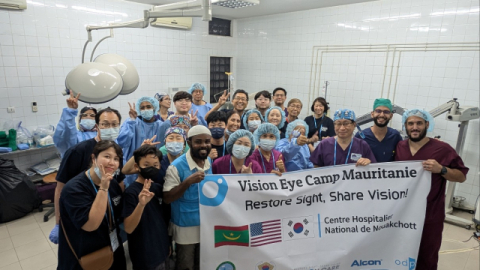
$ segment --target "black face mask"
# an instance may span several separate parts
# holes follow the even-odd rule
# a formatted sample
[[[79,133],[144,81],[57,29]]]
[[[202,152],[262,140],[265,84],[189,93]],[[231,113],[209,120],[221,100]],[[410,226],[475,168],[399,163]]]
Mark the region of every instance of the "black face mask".
[[[139,167],[140,169],[140,175],[145,179],[149,179],[155,182],[155,181],[159,174],[160,169],[156,168],[152,166],[153,167],[149,167],[143,168]]]

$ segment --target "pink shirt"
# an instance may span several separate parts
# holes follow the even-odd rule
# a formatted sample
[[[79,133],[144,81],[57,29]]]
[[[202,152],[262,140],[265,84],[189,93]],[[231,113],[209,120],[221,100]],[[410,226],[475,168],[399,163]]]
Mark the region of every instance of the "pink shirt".
[[[272,151],[273,153],[273,160],[271,155],[270,160],[266,160],[266,158],[261,154],[259,149],[257,148],[252,154],[250,158],[258,162],[261,167],[261,173],[271,173],[272,170],[277,167],[275,164],[279,159],[282,153],[278,151],[273,149]],[[282,155],[282,160],[285,165],[285,161],[283,156]]]
[[[238,174],[241,172],[237,172],[234,165],[231,162],[231,155],[229,154],[222,157],[216,159],[213,164],[212,167],[213,174]],[[260,164],[254,160],[253,160],[251,156],[246,158],[245,162],[245,166],[249,166],[250,162],[252,162],[252,172],[255,173],[262,173],[263,171]]]

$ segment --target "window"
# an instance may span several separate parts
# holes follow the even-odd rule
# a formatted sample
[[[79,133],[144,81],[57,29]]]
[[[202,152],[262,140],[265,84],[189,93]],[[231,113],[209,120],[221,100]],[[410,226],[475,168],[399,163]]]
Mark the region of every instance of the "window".
[[[222,19],[216,18],[212,18],[212,19],[209,23],[209,34],[211,35],[230,36],[231,36],[231,20]]]
[[[223,91],[228,89],[228,75],[224,72],[230,72],[231,68],[230,65],[231,61],[231,57],[210,57],[210,103],[216,103],[220,97],[223,93]]]

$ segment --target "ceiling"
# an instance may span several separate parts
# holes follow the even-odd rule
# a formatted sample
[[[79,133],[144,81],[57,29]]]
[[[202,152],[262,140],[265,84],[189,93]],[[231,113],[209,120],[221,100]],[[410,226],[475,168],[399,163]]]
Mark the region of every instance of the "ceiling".
[[[230,19],[239,19],[251,17],[270,15],[298,11],[321,8],[328,7],[351,4],[373,1],[376,0],[260,0],[260,4],[255,6],[248,7],[237,9],[226,8],[214,5],[212,8],[212,12],[215,17]],[[160,5],[178,2],[182,2],[182,0],[130,0],[128,1],[154,5]]]

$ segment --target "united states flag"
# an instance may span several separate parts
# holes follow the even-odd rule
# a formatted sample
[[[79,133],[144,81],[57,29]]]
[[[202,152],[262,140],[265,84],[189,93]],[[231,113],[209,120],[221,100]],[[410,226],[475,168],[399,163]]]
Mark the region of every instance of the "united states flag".
[[[252,247],[256,247],[264,245],[272,244],[273,243],[282,242],[281,223],[281,219],[276,219],[278,220],[273,220],[255,223],[250,224],[250,233],[251,237],[250,246]]]

